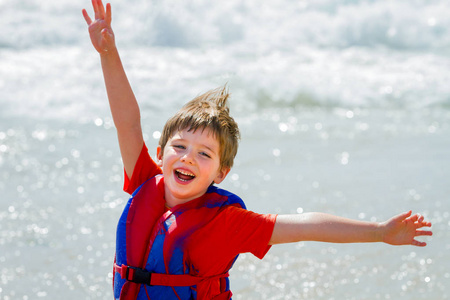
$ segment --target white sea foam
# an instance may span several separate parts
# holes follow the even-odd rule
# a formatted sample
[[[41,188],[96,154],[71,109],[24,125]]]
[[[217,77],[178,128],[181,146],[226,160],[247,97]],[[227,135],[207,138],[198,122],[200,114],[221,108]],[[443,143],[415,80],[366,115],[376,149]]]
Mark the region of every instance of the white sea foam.
[[[381,220],[406,209],[423,212],[434,224],[435,235],[425,249],[379,245],[325,245],[303,243],[273,248],[261,263],[244,254],[232,271],[232,286],[236,299],[423,299],[448,299],[449,241],[450,113],[449,7],[446,1],[347,1],[221,1],[177,1],[113,0],[113,25],[124,64],[141,107],[144,135],[150,149],[154,149],[164,122],[183,103],[202,92],[228,82],[232,94],[231,109],[240,126],[243,138],[233,172],[223,186],[242,196],[252,210],[264,213],[297,213],[320,211],[367,220]],[[0,299],[58,299],[63,293],[67,299],[110,299],[111,266],[114,253],[114,228],[127,197],[120,189],[123,178],[120,156],[109,111],[98,57],[91,45],[81,11],[84,6],[91,12],[90,1],[0,0],[0,209]]]
[[[212,5],[207,1],[186,2],[168,1],[163,2],[129,1],[113,3],[114,25],[119,46],[124,56],[128,71],[137,77],[136,89],[144,89],[145,97],[155,97],[164,102],[172,102],[175,97],[190,98],[192,93],[229,81],[236,94],[244,95],[247,103],[257,107],[260,96],[266,98],[275,106],[282,103],[345,106],[383,107],[388,106],[411,108],[448,104],[450,60],[446,51],[450,44],[447,15],[450,9],[444,2],[339,1],[312,2],[283,1],[263,5],[256,1],[229,1],[225,4]],[[90,96],[103,97],[96,54],[92,51],[79,7],[70,1],[16,1],[2,3],[2,16],[0,84],[5,91],[0,99],[4,113],[24,115],[49,115],[75,119],[82,115],[97,115],[106,108],[98,101],[86,101]],[[177,87],[187,88],[187,92],[180,92]]]

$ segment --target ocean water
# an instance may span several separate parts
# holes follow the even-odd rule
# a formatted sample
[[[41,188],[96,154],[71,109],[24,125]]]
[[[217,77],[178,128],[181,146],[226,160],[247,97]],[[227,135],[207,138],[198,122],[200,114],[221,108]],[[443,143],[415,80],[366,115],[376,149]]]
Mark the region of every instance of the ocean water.
[[[397,247],[381,244],[331,244],[306,242],[274,246],[262,261],[248,254],[242,254],[230,274],[235,299],[450,299],[450,58],[450,7],[446,1],[329,0],[311,1],[174,1],[112,0],[114,29],[118,46],[128,75],[140,105],[146,142],[153,155],[162,125],[182,104],[204,91],[227,83],[232,94],[231,111],[241,128],[242,138],[235,166],[222,186],[241,196],[252,210],[263,213],[299,213],[319,211],[357,219],[381,221],[408,209],[424,214],[433,224],[433,237],[419,238],[429,243],[425,248]],[[114,127],[110,115],[98,57],[90,43],[81,8],[90,8],[90,1],[0,0],[0,224],[0,299],[103,299],[113,299],[111,286],[116,224],[128,196],[122,191],[123,173]]]

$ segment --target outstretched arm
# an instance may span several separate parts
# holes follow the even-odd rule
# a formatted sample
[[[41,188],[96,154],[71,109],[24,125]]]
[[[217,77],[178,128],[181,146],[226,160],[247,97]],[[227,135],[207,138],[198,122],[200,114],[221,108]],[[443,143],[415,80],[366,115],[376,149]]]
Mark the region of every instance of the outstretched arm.
[[[308,213],[296,215],[278,215],[272,236],[269,244],[274,244],[295,242],[302,241],[316,241],[337,243],[384,242],[393,245],[403,245],[426,246],[426,243],[417,241],[416,236],[432,235],[432,231],[418,230],[423,227],[430,227],[432,223],[424,221],[424,217],[417,214],[411,216],[411,211],[397,215],[383,223],[361,221],[349,219],[321,213]]]
[[[115,43],[115,39],[111,24],[112,17],[110,4],[106,4],[106,11],[101,0],[92,0],[95,17],[93,22],[85,9],[81,10],[89,28],[89,32],[92,44],[100,55],[102,68],[108,97],[112,116],[117,130],[120,149],[125,170],[129,176],[131,176],[143,145],[143,139],[140,118],[140,114],[139,107],[126,75]]]

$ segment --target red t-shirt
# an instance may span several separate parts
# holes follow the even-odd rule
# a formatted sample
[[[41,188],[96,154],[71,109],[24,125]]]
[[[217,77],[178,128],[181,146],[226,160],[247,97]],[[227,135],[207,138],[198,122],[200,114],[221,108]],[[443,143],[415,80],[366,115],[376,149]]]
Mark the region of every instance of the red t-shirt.
[[[128,175],[124,169],[124,185],[123,190],[131,195],[139,186],[147,180],[159,174],[162,174],[162,171],[152,159],[148,153],[148,150],[145,144],[144,144],[132,174],[131,179]]]
[[[234,257],[241,253],[251,252],[257,257],[262,259],[270,248],[269,243],[274,227],[276,216],[271,214],[264,215],[233,206],[229,206],[222,210],[206,227],[194,232],[191,240],[195,240],[195,247],[190,247],[189,252],[190,259],[199,271],[201,276],[212,276],[218,274],[223,271]],[[125,172],[124,191],[131,194],[143,183],[148,179],[163,172],[150,157],[147,148],[144,144],[130,180]]]

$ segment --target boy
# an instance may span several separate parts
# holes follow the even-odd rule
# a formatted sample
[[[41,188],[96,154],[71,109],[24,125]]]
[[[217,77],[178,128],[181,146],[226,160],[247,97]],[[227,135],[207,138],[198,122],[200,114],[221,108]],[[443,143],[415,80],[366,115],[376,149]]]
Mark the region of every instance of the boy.
[[[262,259],[273,244],[302,241],[318,241],[340,243],[367,242],[383,242],[394,245],[406,245],[425,246],[426,243],[415,240],[415,236],[432,235],[431,231],[418,229],[432,226],[422,216],[408,212],[398,215],[383,223],[357,221],[319,213],[308,213],[296,215],[262,215],[245,210],[244,202],[235,195],[214,186],[224,180],[232,167],[238,144],[239,132],[237,125],[229,115],[227,104],[228,95],[225,89],[214,90],[199,96],[188,103],[166,123],[158,146],[156,164],[149,156],[142,135],[139,107],[126,77],[115,43],[111,23],[111,5],[107,4],[105,9],[101,0],[92,0],[95,16],[94,22],[83,9],[83,15],[89,27],[90,37],[94,47],[99,52],[110,106],[117,132],[125,173],[124,190],[132,195],[119,221],[114,269],[114,294],[116,299],[231,299],[228,277],[228,271],[239,253],[250,252]]]

